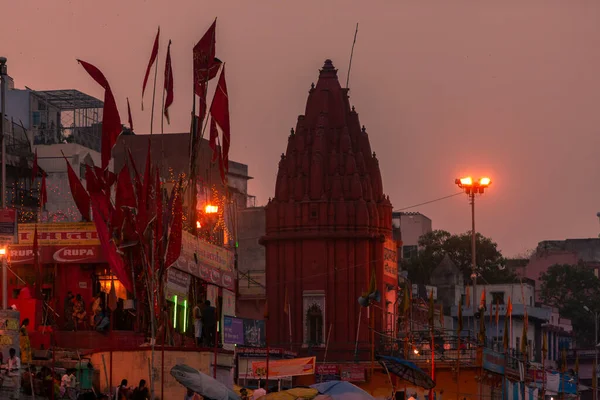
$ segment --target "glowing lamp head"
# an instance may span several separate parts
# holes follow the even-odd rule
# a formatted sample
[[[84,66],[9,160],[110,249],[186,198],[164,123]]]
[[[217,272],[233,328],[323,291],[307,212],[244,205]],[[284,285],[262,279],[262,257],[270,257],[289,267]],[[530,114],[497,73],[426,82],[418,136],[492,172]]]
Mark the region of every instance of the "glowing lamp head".
[[[0,249],[0,256],[5,256],[6,254],[6,249],[7,248],[3,247],[1,248]]]
[[[199,229],[201,228],[201,223],[202,222],[198,221],[196,223],[196,228]]]
[[[460,186],[471,186],[473,185],[473,181],[471,177],[466,177],[458,179],[458,182]]]
[[[416,348],[414,348],[413,351],[415,355],[419,355],[419,350]]]
[[[491,179],[488,177],[484,177],[479,179],[479,185],[485,187],[490,185],[491,183]]]
[[[214,205],[206,205],[205,208],[205,213],[208,214],[213,214],[218,212],[218,206]]]

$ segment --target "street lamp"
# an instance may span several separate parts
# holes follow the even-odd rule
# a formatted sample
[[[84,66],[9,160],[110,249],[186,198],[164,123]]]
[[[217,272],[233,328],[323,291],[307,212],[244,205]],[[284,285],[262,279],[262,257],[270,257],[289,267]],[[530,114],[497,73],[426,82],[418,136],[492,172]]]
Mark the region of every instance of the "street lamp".
[[[597,372],[598,364],[598,323],[599,315],[598,311],[592,311],[588,306],[584,305],[583,308],[588,312],[594,314],[595,318],[594,317],[595,325],[595,332],[594,339],[595,347],[594,345],[595,357],[594,372],[596,375],[592,378],[597,382],[598,370]],[[596,388],[593,393],[593,399],[598,400],[598,392],[597,383],[593,386],[597,387]]]
[[[8,307],[8,301],[7,274],[7,248],[3,246],[0,250],[0,256],[2,264],[2,307],[5,311]]]
[[[472,235],[471,240],[472,262],[472,273],[471,277],[473,281],[473,316],[474,318],[477,310],[476,291],[477,278],[476,267],[476,242],[475,219],[475,194],[483,194],[485,190],[491,183],[491,179],[488,177],[481,177],[478,181],[474,181],[471,177],[465,177],[463,178],[457,178],[455,181],[459,188],[463,189],[470,199],[472,219]]]

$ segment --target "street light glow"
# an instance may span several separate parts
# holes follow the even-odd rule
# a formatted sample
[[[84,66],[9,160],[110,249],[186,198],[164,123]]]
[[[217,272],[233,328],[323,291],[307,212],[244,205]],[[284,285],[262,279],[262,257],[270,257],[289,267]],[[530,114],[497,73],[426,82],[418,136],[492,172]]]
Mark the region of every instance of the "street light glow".
[[[459,184],[463,186],[472,186],[473,182],[472,178],[470,177],[466,177],[464,178],[460,178],[459,180]]]
[[[488,177],[482,177],[479,182],[480,186],[489,186],[491,182],[491,179]]]
[[[459,178],[455,179],[455,183],[459,188],[464,189],[467,194],[478,193],[482,194],[487,187],[491,184],[491,178],[487,177],[483,177],[477,180],[473,180],[471,176],[467,177]]]
[[[1,248],[0,249],[0,256],[2,256],[6,255],[6,249],[7,248],[3,247]]]

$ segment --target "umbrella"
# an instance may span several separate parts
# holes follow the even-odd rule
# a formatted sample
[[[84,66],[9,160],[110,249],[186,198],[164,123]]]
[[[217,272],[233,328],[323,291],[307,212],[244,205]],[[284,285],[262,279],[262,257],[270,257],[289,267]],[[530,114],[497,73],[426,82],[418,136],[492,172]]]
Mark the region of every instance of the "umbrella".
[[[389,373],[393,374],[410,383],[428,390],[435,387],[435,383],[427,373],[421,369],[415,364],[406,360],[394,357],[386,356],[378,356],[378,361]]]
[[[207,399],[218,400],[240,400],[240,398],[235,392],[211,377],[185,364],[177,364],[171,370],[171,375],[182,385]]]
[[[374,397],[358,387],[346,381],[331,381],[312,385],[310,387],[318,390],[320,394],[327,395],[329,399],[334,400],[374,400]],[[320,395],[319,398],[324,399]]]
[[[293,388],[288,390],[277,392],[270,393],[259,398],[261,400],[291,400],[304,399],[311,400],[315,398],[319,393],[317,389],[311,388]]]

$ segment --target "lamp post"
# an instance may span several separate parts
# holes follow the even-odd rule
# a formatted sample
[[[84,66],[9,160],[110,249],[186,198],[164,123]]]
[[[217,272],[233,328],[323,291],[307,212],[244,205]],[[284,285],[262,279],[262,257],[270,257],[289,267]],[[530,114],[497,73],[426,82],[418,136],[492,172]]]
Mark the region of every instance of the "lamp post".
[[[1,158],[2,167],[1,168],[1,196],[0,194],[1,201],[0,208],[6,208],[6,164],[5,141],[5,122],[6,114],[5,116],[6,104],[6,84],[7,68],[6,64],[7,60],[5,57],[0,57],[0,96],[2,120],[0,122],[0,136]]]
[[[595,330],[594,340],[595,362],[593,370],[596,375],[591,378],[597,382],[592,386],[595,388],[593,392],[593,399],[598,400],[597,376],[598,374],[597,368],[598,364],[598,326],[599,314],[597,310],[592,312],[589,307],[584,305],[584,309],[588,312],[594,314]]]
[[[476,262],[476,242],[475,219],[475,194],[483,194],[485,189],[491,184],[491,179],[487,177],[480,178],[478,181],[474,181],[471,177],[466,177],[462,178],[457,178],[455,181],[459,188],[463,189],[469,197],[471,206],[472,226],[471,235],[472,269],[472,273],[471,277],[473,281],[473,319],[477,311],[476,288],[477,281]]]
[[[5,246],[0,249],[0,256],[2,264],[2,307],[5,311],[8,307],[7,284],[7,250]]]

